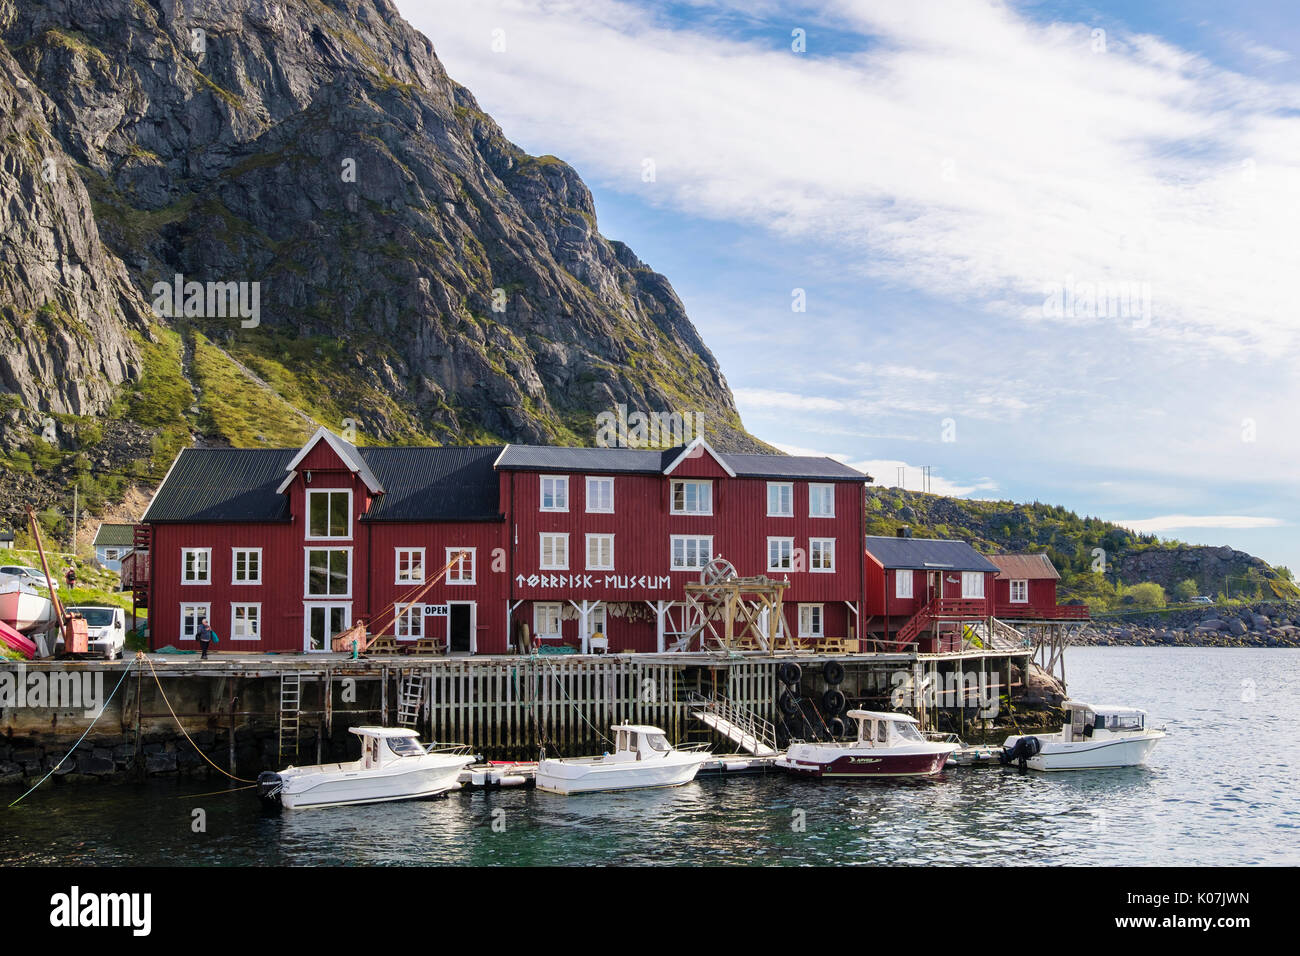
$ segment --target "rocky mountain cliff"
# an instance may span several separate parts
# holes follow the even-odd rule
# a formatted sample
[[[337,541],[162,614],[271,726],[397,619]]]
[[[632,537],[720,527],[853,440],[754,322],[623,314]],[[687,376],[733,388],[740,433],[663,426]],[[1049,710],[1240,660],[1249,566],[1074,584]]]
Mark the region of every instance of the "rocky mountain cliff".
[[[78,452],[93,437],[73,419],[103,415],[150,429],[158,465],[192,437],[243,444],[293,441],[319,423],[355,430],[358,441],[594,441],[596,414],[623,404],[633,410],[700,413],[709,438],[724,447],[753,450],[724,378],[668,282],[623,245],[599,235],[591,193],[567,163],[522,152],[443,69],[429,40],[406,24],[388,0],[0,0],[0,214],[4,227],[0,306],[6,333],[0,343],[0,444],[33,460],[48,449],[23,445],[38,437],[55,451]],[[179,276],[202,294],[160,297],[157,286]]]

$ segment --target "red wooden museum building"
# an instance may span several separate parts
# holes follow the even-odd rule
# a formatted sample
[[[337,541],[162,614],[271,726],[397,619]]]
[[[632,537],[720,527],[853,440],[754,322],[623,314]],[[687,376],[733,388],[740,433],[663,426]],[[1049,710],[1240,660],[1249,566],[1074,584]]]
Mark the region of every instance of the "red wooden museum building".
[[[176,460],[142,519],[135,539],[151,553],[151,581],[139,597],[149,605],[151,646],[195,647],[195,631],[205,616],[221,637],[221,650],[328,651],[331,637],[357,620],[380,621],[398,605],[393,631],[398,642],[433,642],[452,652],[504,654],[528,638],[581,650],[665,651],[685,629],[683,589],[713,557],[726,558],[740,575],[788,580],[779,631],[811,641],[856,635],[865,587],[864,494],[869,477],[830,458],[718,453],[702,440],[667,450],[525,446],[357,448],[322,427],[301,449],[186,449]],[[451,563],[448,572],[416,600],[410,596]]]

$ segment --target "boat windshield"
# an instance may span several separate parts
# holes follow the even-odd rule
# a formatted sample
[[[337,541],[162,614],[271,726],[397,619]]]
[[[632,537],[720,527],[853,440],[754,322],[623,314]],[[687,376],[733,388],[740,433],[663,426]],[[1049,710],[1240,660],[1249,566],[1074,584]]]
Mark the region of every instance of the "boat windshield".
[[[417,737],[395,737],[387,739],[390,748],[397,756],[415,756],[422,755],[426,752]]]
[[[924,742],[924,739],[914,724],[906,721],[892,721],[896,735],[903,740],[915,742]]]
[[[663,734],[646,734],[647,742],[652,750],[660,752],[667,752],[671,750],[671,746]]]
[[[1096,722],[1097,729],[1122,730],[1142,730],[1144,725],[1144,714],[1098,714]]]

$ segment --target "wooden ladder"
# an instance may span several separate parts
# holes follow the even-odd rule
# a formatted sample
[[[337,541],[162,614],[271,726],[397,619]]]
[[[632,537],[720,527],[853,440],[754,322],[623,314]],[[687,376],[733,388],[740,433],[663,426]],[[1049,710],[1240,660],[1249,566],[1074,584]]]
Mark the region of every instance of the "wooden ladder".
[[[289,755],[297,756],[299,744],[300,714],[301,708],[301,676],[296,672],[286,672],[281,675],[279,724],[279,756],[282,761]]]

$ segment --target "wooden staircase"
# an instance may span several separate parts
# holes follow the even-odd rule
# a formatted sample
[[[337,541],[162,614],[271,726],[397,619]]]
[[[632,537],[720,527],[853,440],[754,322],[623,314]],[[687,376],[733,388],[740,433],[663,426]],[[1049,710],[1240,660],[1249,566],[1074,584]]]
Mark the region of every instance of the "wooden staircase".
[[[958,622],[983,620],[987,615],[987,606],[983,600],[978,600],[936,597],[918,611],[890,638],[890,642],[900,648],[916,641],[925,630],[938,622]]]

